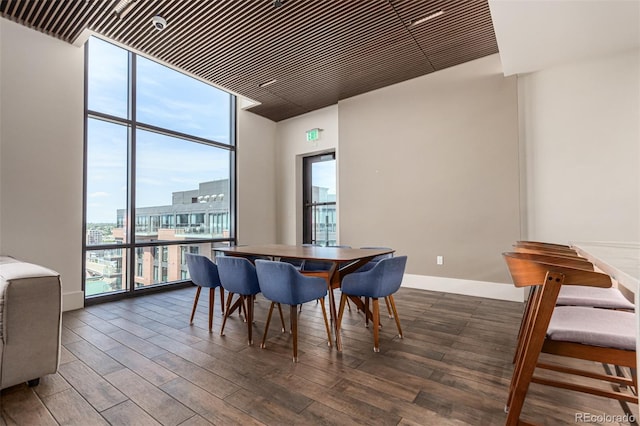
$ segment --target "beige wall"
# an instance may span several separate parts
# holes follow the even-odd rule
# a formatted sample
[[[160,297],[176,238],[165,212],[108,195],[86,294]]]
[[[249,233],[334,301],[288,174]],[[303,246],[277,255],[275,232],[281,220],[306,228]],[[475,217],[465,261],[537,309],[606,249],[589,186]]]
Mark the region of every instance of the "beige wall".
[[[0,55],[2,59],[0,71],[1,137],[0,212],[0,249],[3,253],[52,268],[61,274],[64,297],[64,310],[82,307],[81,276],[83,165],[83,101],[84,59],[83,50],[4,19],[0,19]]]
[[[255,244],[274,243],[276,239],[276,184],[275,161],[276,123],[247,111],[239,110],[238,117],[237,178],[238,216],[238,244]]]
[[[276,159],[277,181],[277,242],[287,244],[296,244],[302,242],[302,157],[316,153],[335,151],[337,155],[337,163],[340,163],[338,148],[338,106],[335,105],[277,123],[277,154]],[[320,139],[314,142],[306,142],[306,131],[315,128],[322,128]],[[339,203],[336,208],[340,209]]]
[[[634,50],[619,54],[548,69],[520,77],[519,92],[521,111],[521,128],[525,158],[523,177],[526,190],[524,217],[526,238],[561,242],[594,240],[607,241],[640,241],[640,51]]]
[[[339,102],[340,143],[339,164],[340,185],[338,190],[341,243],[355,246],[372,245],[389,245],[409,257],[407,272],[411,274],[446,277],[489,282],[510,282],[500,253],[508,249],[519,236],[519,191],[517,97],[515,77],[503,78],[498,56],[494,55]],[[435,265],[438,254],[444,256],[444,265]]]

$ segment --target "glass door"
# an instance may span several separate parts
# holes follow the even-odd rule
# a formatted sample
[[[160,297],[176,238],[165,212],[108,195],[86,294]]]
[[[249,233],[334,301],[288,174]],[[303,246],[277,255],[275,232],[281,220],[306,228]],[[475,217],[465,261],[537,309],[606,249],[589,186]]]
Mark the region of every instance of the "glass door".
[[[303,243],[327,246],[336,244],[336,227],[337,223],[336,206],[336,168],[335,153],[327,153],[303,158]]]

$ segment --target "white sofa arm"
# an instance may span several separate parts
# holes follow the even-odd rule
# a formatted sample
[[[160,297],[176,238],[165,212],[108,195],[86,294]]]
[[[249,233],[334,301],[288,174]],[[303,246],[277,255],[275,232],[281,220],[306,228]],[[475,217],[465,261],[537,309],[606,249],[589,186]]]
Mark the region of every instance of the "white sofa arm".
[[[58,273],[44,267],[0,256],[0,389],[15,385],[27,381],[37,380],[44,375],[56,372],[59,364],[62,302],[60,277]]]

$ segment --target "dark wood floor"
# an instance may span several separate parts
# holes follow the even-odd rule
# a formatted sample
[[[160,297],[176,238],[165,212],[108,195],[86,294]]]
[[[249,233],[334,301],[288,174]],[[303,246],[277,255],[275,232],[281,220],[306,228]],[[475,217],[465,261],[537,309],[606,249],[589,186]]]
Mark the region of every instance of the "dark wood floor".
[[[3,390],[0,396],[1,425],[83,425],[106,424],[129,425],[284,424],[448,425],[453,424],[489,425],[505,423],[503,409],[512,368],[511,359],[523,304],[402,288],[395,297],[406,338],[399,340],[393,320],[383,316],[380,353],[373,353],[371,329],[365,329],[362,313],[346,312],[343,327],[344,352],[327,347],[320,307],[314,303],[304,304],[299,322],[299,364],[291,363],[291,336],[280,332],[277,317],[272,322],[266,350],[259,347],[269,302],[257,298],[253,346],[246,345],[246,326],[236,314],[227,324],[226,336],[219,336],[221,321],[217,299],[213,334],[206,329],[206,297],[202,298],[193,327],[187,324],[195,289],[191,288],[94,306],[64,314],[62,359],[58,374],[45,377],[35,389],[22,385]],[[618,403],[601,398],[532,385],[523,416],[542,424],[576,424],[576,413],[623,415]]]

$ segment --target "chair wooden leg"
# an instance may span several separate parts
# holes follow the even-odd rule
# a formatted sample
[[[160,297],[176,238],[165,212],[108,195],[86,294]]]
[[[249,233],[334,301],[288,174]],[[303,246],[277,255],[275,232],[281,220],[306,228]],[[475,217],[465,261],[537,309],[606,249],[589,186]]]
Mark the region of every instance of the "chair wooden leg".
[[[525,330],[521,344],[522,350],[516,363],[512,377],[509,393],[505,410],[508,414],[506,422],[507,426],[518,425],[520,421],[520,415],[528,389],[533,377],[544,342],[546,333],[560,288],[564,278],[561,274],[548,272],[545,278],[545,283],[539,295],[531,306],[530,319]]]
[[[280,316],[282,328],[281,326],[281,332],[286,332],[286,330],[283,313],[282,310],[281,306],[279,303],[277,304]]]
[[[209,295],[209,332],[212,332],[213,318],[213,308],[215,296],[215,290],[214,288],[210,288]]]
[[[229,293],[227,297],[227,300],[226,309],[223,310],[224,314],[223,315],[223,321],[221,326],[220,335],[223,336],[224,334],[224,330],[226,323],[231,311],[231,309],[230,311],[233,294],[234,293]]]
[[[297,305],[290,305],[291,326],[293,345],[293,361],[294,363],[298,362],[298,356],[297,333],[297,312],[298,308]]]
[[[239,317],[242,316],[242,315],[244,311],[244,321],[246,322],[247,315],[246,311],[245,306],[242,302],[239,306],[238,313]]]
[[[224,289],[221,285],[220,288],[220,296],[221,314],[223,314],[224,316],[225,310],[224,311],[225,304],[225,298]]]
[[[340,332],[343,315],[346,301],[348,298],[346,294],[342,293],[341,296],[339,308],[337,321],[336,328],[336,333],[339,334]]]
[[[521,346],[521,341],[523,337],[524,330],[526,329],[526,324],[530,311],[530,307],[534,297],[536,289],[536,287],[531,287],[524,309],[517,337],[517,342],[516,349],[514,352],[514,356],[512,362],[514,365],[518,357],[518,351]]]
[[[395,320],[398,330],[399,334],[399,338],[403,338],[403,334],[400,323],[399,317],[397,312],[395,303],[394,299],[392,295],[387,296],[389,297],[385,297],[385,301],[390,305],[393,313],[394,314],[389,316],[391,317],[392,315]]]
[[[365,323],[365,327],[368,328],[369,310],[369,299],[370,298],[366,297],[364,299],[364,305]]]
[[[197,305],[200,294],[202,287],[198,286],[197,289],[195,296],[193,307],[190,319],[190,324],[193,324],[193,321],[196,310]]]
[[[372,298],[373,312],[373,325],[374,345],[374,349],[373,347],[374,352],[379,352],[379,302],[378,298]]]
[[[505,410],[508,415],[505,425],[509,426],[515,426],[519,424],[520,420],[520,414],[522,410],[527,392],[535,369],[542,344],[537,345],[534,341],[534,345],[529,345],[523,352],[522,362],[517,364],[513,372],[512,383],[510,392]]]
[[[327,334],[328,338],[328,346],[331,347],[332,345],[331,340],[332,340],[330,328],[327,316],[324,298],[320,299],[319,299],[321,306]]]
[[[393,297],[391,296],[387,296],[384,298],[388,313],[390,319],[394,317],[390,305],[389,297]]]
[[[346,300],[347,307],[350,312],[351,312],[351,307],[348,297]]]
[[[516,378],[518,377],[528,343],[530,340],[536,314],[539,310],[541,296],[543,287],[537,286],[530,294],[530,300],[525,310],[525,315],[521,323],[514,359],[514,371],[512,375],[512,379],[510,385],[508,397],[505,409],[506,413],[511,402],[516,384]]]
[[[250,295],[248,296],[241,296],[243,300],[243,305],[246,300],[246,307],[245,309],[247,313],[248,340],[248,345],[253,345],[252,336],[253,313],[253,301],[254,295]]]
[[[265,349],[266,345],[267,344],[265,344],[269,326],[275,302],[271,302],[266,322],[262,340],[260,347]]]
[[[338,313],[338,317],[337,322],[338,320],[338,329],[340,329],[346,301],[348,297],[344,292],[341,296]]]

